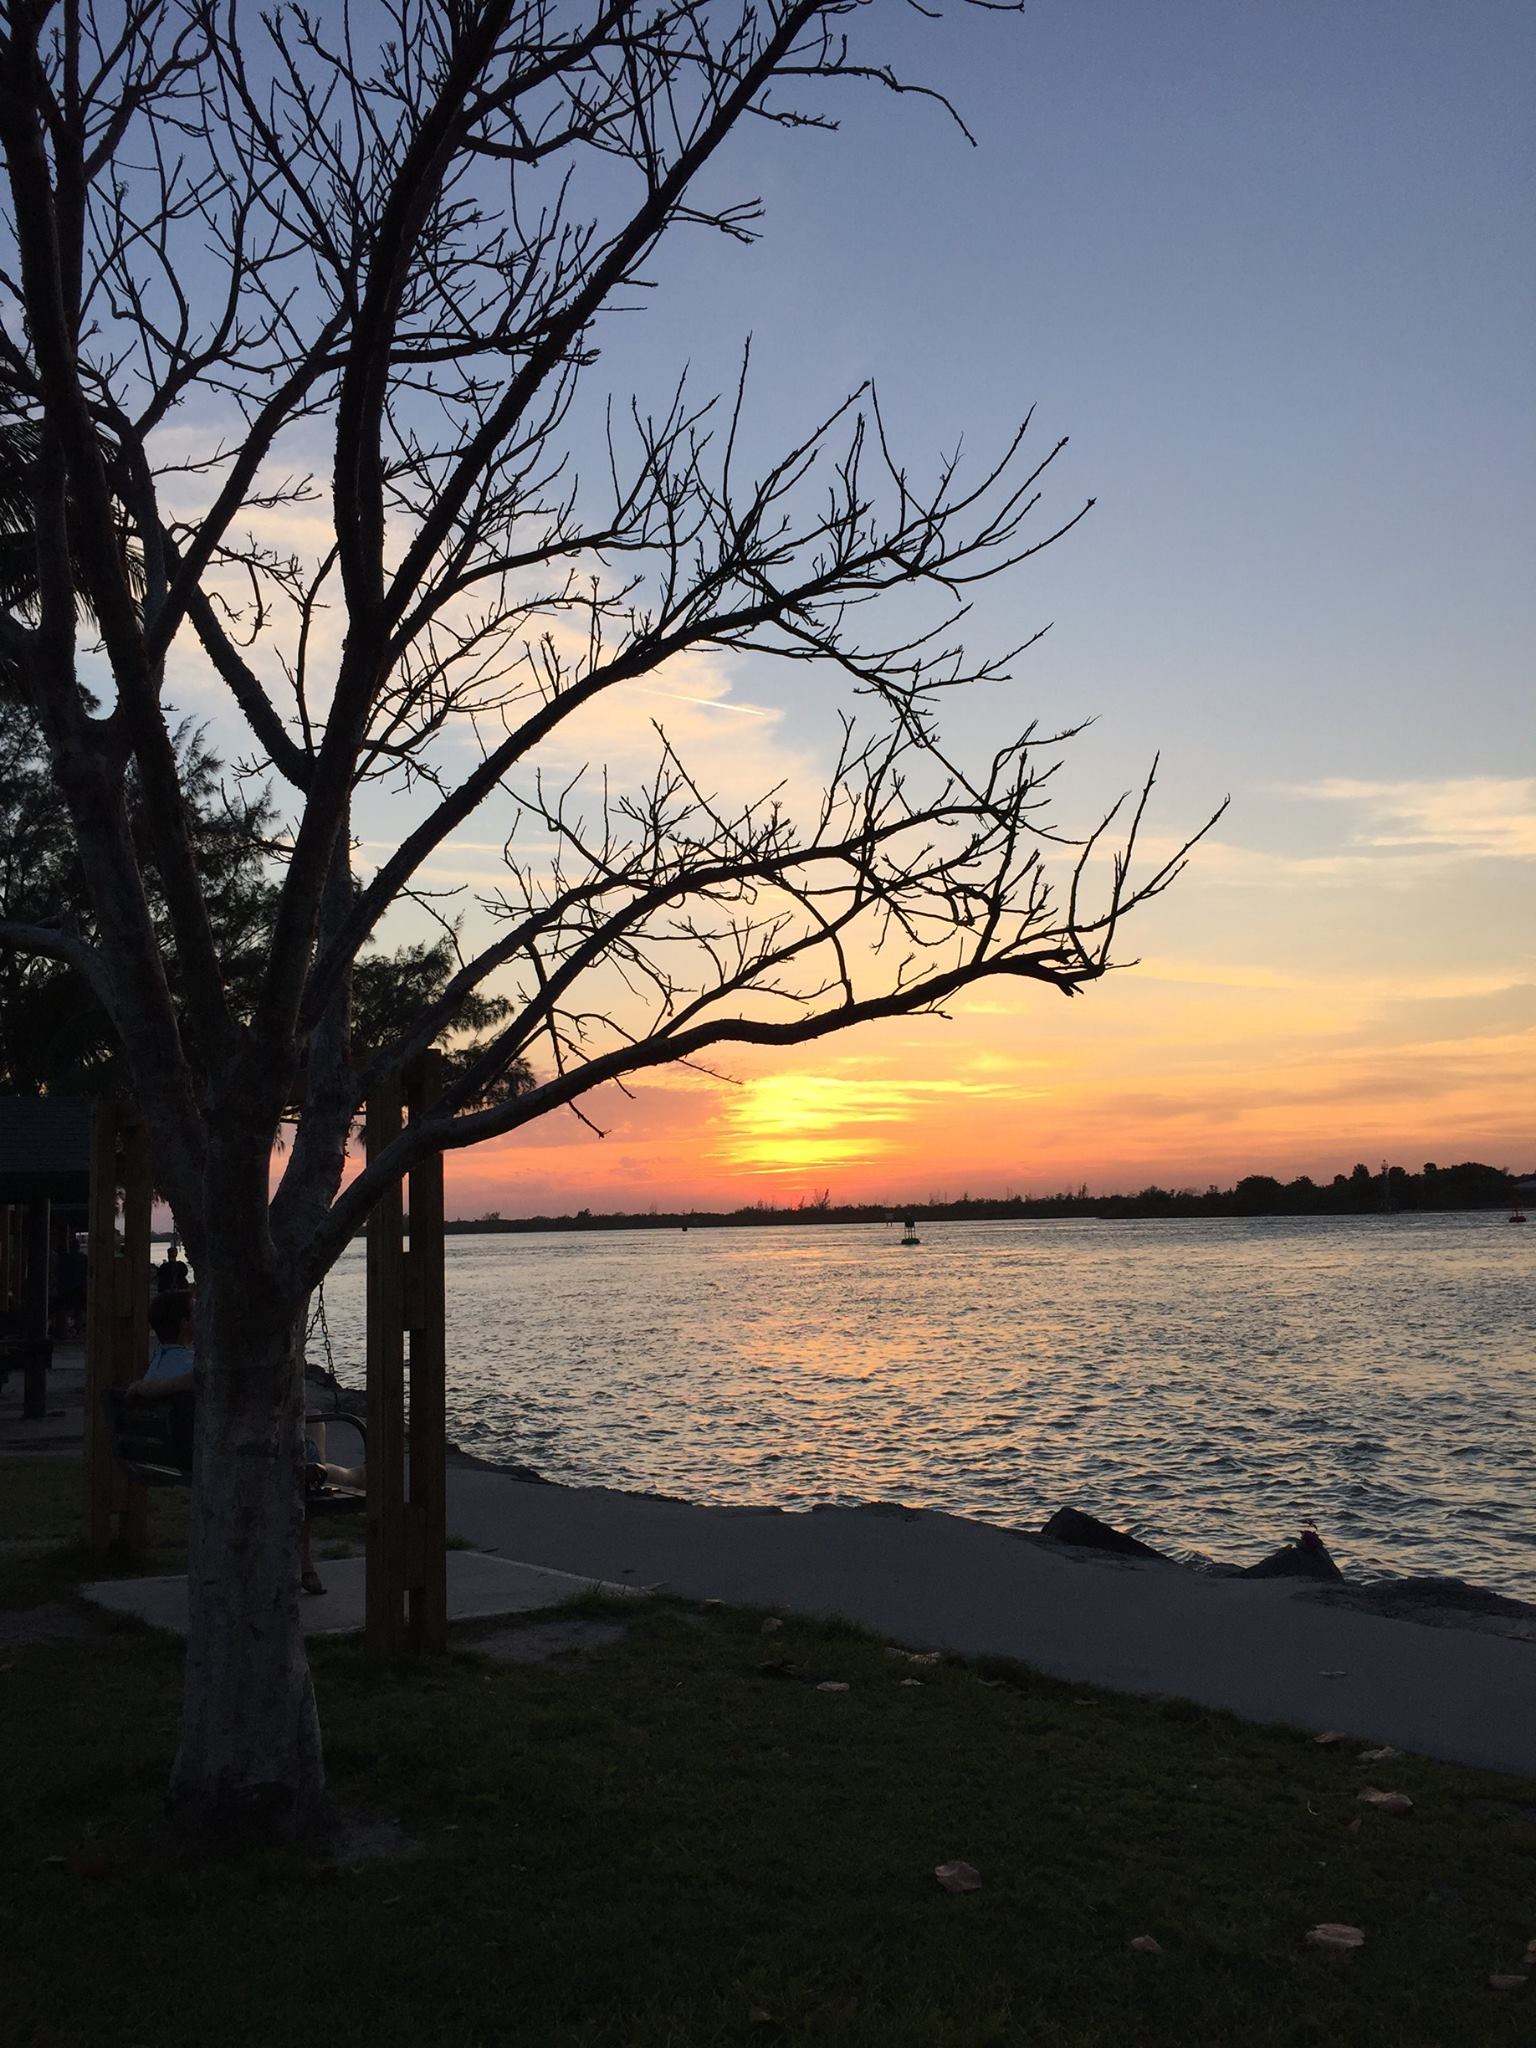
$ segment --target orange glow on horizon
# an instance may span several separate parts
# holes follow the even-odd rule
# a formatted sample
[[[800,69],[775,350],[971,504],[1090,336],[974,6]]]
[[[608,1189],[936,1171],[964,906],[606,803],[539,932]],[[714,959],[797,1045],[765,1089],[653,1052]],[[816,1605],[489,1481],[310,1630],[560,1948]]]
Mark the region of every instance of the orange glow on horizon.
[[[1333,1061],[1202,1059],[1188,1046],[1183,1070],[1102,1057],[1065,1059],[1059,1087],[1050,1091],[936,1082],[926,1088],[823,1074],[779,1074],[716,1094],[657,1086],[638,1092],[601,1143],[555,1122],[449,1159],[451,1213],[556,1213],[585,1206],[600,1209],[735,1207],[760,1199],[781,1205],[829,1191],[833,1201],[899,1202],[973,1194],[1047,1193],[1087,1183],[1094,1192],[1227,1184],[1252,1171],[1322,1179],[1383,1157],[1412,1168],[1473,1158],[1527,1172],[1536,1162],[1536,1124],[1528,1094],[1536,1047],[1529,1036],[1486,1041],[1473,1056],[1439,1044]]]
[[[449,1210],[456,1215],[740,1207],[757,1201],[920,1202],[930,1197],[1226,1185],[1251,1172],[1322,1180],[1383,1159],[1411,1168],[1476,1159],[1526,1174],[1536,1169],[1536,983],[1527,946],[1536,862],[1536,780],[1463,778],[1390,785],[1334,777],[1296,788],[1249,787],[1253,826],[1201,845],[1177,886],[1134,919],[1120,951],[1140,961],[1066,1001],[1039,986],[993,979],[958,997],[945,1014],[890,1020],[778,1054],[726,1046],[710,1058],[716,1073],[660,1069],[584,1102],[602,1141],[566,1112],[448,1159]]]

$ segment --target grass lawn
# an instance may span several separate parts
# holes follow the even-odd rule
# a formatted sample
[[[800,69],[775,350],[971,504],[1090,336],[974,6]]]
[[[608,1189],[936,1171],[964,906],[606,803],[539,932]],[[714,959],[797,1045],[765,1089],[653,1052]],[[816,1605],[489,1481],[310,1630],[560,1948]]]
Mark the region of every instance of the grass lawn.
[[[1536,1988],[1491,1990],[1489,1973],[1514,1969],[1536,1929],[1536,1784],[1407,1761],[1363,1767],[1353,1745],[1330,1747],[1191,1707],[1091,1693],[998,1665],[909,1663],[855,1632],[794,1621],[764,1636],[759,1615],[657,1602],[623,1607],[624,1640],[531,1665],[493,1664],[469,1643],[420,1671],[378,1672],[353,1644],[319,1643],[313,1659],[336,1802],[352,1821],[397,1823],[399,1851],[340,1866],[294,1852],[238,1862],[187,1859],[163,1833],[159,1802],[173,1747],[179,1684],[178,1646],[126,1625],[85,1640],[0,1646],[0,2037],[14,2044],[430,2043],[692,2048],[692,2044],[791,2041],[903,2048],[1002,2043],[1138,2048],[1527,2043],[1536,2037]],[[1323,1920],[1362,1926],[1365,1948],[1340,1960],[1306,1948],[1305,1930]],[[0,1552],[0,1605],[33,1596],[39,1567]],[[1415,1811],[1399,1820],[1358,1803],[1365,1782],[1409,1792]],[[981,1890],[952,1897],[933,1876],[951,1858],[978,1866]],[[51,1484],[0,1464],[8,1538],[18,1497]],[[1140,1934],[1155,1936],[1160,1955],[1129,1950]]]
[[[81,1581],[114,1575],[114,1568],[94,1564],[83,1546],[84,1480],[81,1460],[71,1457],[0,1459],[0,1606],[16,1609],[63,1597]],[[164,1574],[185,1571],[187,1496],[181,1488],[152,1488],[149,1493],[147,1574]]]

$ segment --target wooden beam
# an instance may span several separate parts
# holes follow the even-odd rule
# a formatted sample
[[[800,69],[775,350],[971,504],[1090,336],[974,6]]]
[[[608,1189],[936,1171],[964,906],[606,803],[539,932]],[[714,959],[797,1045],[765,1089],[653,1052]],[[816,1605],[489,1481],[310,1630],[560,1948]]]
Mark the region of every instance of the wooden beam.
[[[13,1245],[17,1211],[11,1204],[0,1204],[0,1313],[9,1312],[12,1305],[14,1265]]]
[[[409,1449],[409,1502],[414,1542],[409,1591],[407,1642],[416,1653],[445,1649],[447,1628],[445,1462],[446,1458],[444,1216],[444,1167],[440,1152],[409,1173],[411,1289],[408,1303],[410,1420]],[[429,1051],[414,1064],[406,1080],[412,1122],[430,1114],[441,1094],[441,1055]]]
[[[45,1196],[29,1200],[24,1211],[23,1280],[20,1314],[23,1335],[38,1347],[24,1368],[23,1416],[39,1420],[47,1414],[47,1363],[51,1347],[51,1289],[50,1285],[51,1201]]]
[[[117,1251],[116,1227],[118,1107],[102,1100],[96,1105],[92,1131],[88,1220],[85,1410],[86,1545],[94,1561],[106,1559],[113,1545],[116,1505],[115,1469],[102,1412],[103,1395],[113,1383],[112,1373]]]
[[[99,1563],[115,1552],[141,1563],[147,1550],[147,1489],[127,1478],[113,1458],[103,1413],[103,1396],[108,1388],[125,1385],[144,1374],[148,1353],[149,1234],[151,1190],[145,1129],[133,1109],[105,1100],[97,1105],[93,1121],[88,1227],[85,1417],[85,1532],[88,1551]],[[123,1189],[124,1233],[120,1242],[116,1222],[119,1189]]]
[[[116,1384],[126,1385],[144,1375],[149,1353],[150,1228],[153,1192],[147,1127],[136,1109],[130,1108],[123,1121],[121,1147],[123,1214],[123,1262],[130,1280],[129,1300],[118,1321],[115,1337]],[[119,1521],[120,1542],[129,1557],[142,1563],[147,1553],[148,1491],[143,1485],[124,1479],[125,1498]]]
[[[397,1656],[404,1645],[406,1572],[405,1491],[403,1199],[398,1182],[379,1200],[369,1219],[367,1235],[367,1410],[368,1432],[367,1544],[365,1642],[369,1654],[382,1660]],[[402,1094],[398,1075],[390,1075],[370,1093],[366,1107],[366,1153],[371,1161],[401,1130]]]

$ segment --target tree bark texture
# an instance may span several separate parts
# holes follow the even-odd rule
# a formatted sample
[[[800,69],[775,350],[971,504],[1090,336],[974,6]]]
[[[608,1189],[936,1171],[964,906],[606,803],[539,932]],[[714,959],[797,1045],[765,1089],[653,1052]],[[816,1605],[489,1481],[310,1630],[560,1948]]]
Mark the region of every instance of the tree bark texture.
[[[314,1822],[324,1789],[320,1729],[299,1619],[299,1565],[303,1509],[303,1312],[289,1308],[287,1291],[252,1284],[250,1246],[214,1227],[198,1260],[198,1343],[195,1462],[189,1549],[189,1632],[182,1730],[172,1781],[173,1804],[197,1824],[216,1833],[300,1833]]]

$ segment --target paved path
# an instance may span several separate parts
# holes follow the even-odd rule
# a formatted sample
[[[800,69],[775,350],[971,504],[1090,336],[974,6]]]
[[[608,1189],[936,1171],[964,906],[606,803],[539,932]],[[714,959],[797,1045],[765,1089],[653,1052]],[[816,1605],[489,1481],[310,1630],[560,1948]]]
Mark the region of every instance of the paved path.
[[[619,1586],[598,1586],[578,1575],[524,1565],[470,1552],[454,1551],[447,1556],[449,1621],[459,1622],[533,1612],[565,1604],[594,1589],[610,1593],[629,1590]],[[83,1596],[99,1606],[184,1636],[187,1629],[187,1581],[185,1576],[109,1579],[81,1586]],[[300,1616],[306,1636],[361,1632],[365,1618],[365,1564],[363,1558],[323,1562],[324,1595],[300,1599]]]
[[[84,1342],[80,1337],[54,1341],[53,1362],[47,1378],[47,1413],[41,1418],[27,1418],[22,1414],[23,1386],[21,1372],[13,1370],[0,1385],[0,1455],[52,1456],[80,1454],[84,1435]]]
[[[455,1459],[449,1468],[449,1516],[452,1529],[509,1558],[633,1586],[660,1585],[680,1595],[846,1617],[909,1646],[1008,1655],[1059,1678],[1136,1693],[1186,1697],[1254,1719],[1330,1729],[1448,1760],[1536,1776],[1536,1643],[1468,1627],[1434,1627],[1333,1605],[1295,1582],[1214,1578],[1173,1566],[1097,1558],[938,1513],[831,1510],[805,1514],[707,1508],[611,1492],[523,1483]]]
[[[503,1558],[631,1587],[659,1583],[682,1595],[843,1616],[908,1645],[1009,1655],[1051,1675],[1119,1690],[1189,1697],[1258,1720],[1332,1729],[1446,1759],[1536,1776],[1536,1643],[1471,1628],[1438,1628],[1335,1606],[1288,1582],[1214,1579],[1173,1567],[1094,1558],[944,1515],[838,1510],[804,1514],[705,1508],[600,1490],[527,1484],[456,1458],[449,1467],[450,1528]],[[48,1422],[22,1423],[18,1379],[0,1410],[0,1451],[79,1451],[81,1361],[66,1354],[51,1381]]]

